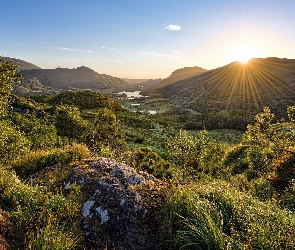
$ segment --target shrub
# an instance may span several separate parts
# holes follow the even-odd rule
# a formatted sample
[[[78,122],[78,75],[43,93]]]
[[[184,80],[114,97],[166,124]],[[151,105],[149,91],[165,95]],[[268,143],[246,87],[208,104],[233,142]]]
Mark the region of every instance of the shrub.
[[[57,108],[57,113],[55,116],[55,123],[54,123],[58,133],[58,135],[63,136],[69,137],[71,141],[75,141],[76,140],[81,141],[89,125],[81,116],[80,111],[77,107],[66,105],[62,105]]]
[[[198,132],[195,136],[190,135],[186,130],[180,130],[179,136],[168,138],[167,142],[167,146],[168,150],[172,157],[175,163],[182,168],[183,172],[183,179],[187,175],[194,177],[198,177],[198,175],[209,174],[213,176],[218,176],[222,174],[220,168],[222,160],[222,156],[225,151],[227,147],[225,144],[219,143],[210,139],[206,130],[202,130]]]
[[[30,141],[26,138],[24,134],[18,130],[8,121],[1,121],[0,119],[0,131],[1,129],[0,138],[0,164],[7,164],[8,162],[18,158],[19,157],[23,154],[28,152],[30,148]]]
[[[84,140],[87,145],[95,152],[99,153],[108,148],[115,155],[120,153],[126,148],[126,144],[123,131],[121,129],[120,124],[117,120],[116,116],[110,109],[103,108],[98,111],[92,125],[88,129]]]
[[[26,138],[31,141],[31,149],[35,150],[36,149],[48,148],[56,146],[59,141],[59,139],[57,135],[57,131],[54,125],[50,123],[47,119],[43,118],[37,118],[35,114],[31,114],[27,113],[23,115],[16,113],[11,114],[11,118],[13,122],[18,129],[25,134]]]
[[[136,148],[129,156],[127,162],[130,166],[136,168],[134,169],[145,171],[153,175],[158,178],[170,178],[172,177],[172,173],[168,170],[171,166],[172,165],[168,162],[164,160],[156,153],[152,151],[152,149],[145,147],[141,147],[143,148]]]

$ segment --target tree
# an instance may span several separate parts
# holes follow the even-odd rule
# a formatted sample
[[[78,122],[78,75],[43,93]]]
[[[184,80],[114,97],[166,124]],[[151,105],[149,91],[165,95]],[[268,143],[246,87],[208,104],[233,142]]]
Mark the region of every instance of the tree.
[[[14,83],[22,81],[22,78],[20,74],[19,75],[19,70],[17,66],[11,62],[9,61],[4,61],[0,56],[0,118],[2,118],[6,115],[8,106],[8,100],[13,88]]]
[[[110,110],[106,108],[101,108],[97,114],[93,123],[93,125],[90,129],[87,134],[87,138],[86,143],[88,145],[93,149],[98,152],[102,151],[103,148],[106,147],[110,150],[115,152],[115,151],[119,152],[124,149],[125,149],[126,145],[125,139],[119,123],[114,113]]]
[[[80,111],[77,107],[68,105],[61,105],[58,109],[57,113],[55,117],[55,124],[58,134],[58,135],[67,137],[71,140],[76,140],[81,141],[83,136],[85,132],[88,128],[88,123],[81,116]]]
[[[18,68],[11,62],[5,61],[0,57],[0,131],[1,129],[0,138],[0,163],[5,164],[11,160],[17,157],[28,150],[29,150],[30,145],[29,141],[25,138],[24,134],[14,127],[14,126],[9,120],[7,116],[8,108],[8,100],[13,88],[13,83],[21,81],[21,77]]]
[[[243,138],[243,143],[246,148],[245,152],[246,154],[246,161],[249,167],[248,172],[248,178],[255,178],[260,176],[269,174],[268,171],[271,164],[287,154],[294,154],[295,146],[295,129],[293,124],[283,123],[282,122],[272,123],[274,118],[274,114],[272,114],[270,110],[267,106],[262,112],[256,115],[254,124],[248,126]]]

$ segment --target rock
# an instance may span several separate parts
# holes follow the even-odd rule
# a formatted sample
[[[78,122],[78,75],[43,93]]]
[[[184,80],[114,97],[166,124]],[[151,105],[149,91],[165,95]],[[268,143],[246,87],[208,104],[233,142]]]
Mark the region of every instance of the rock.
[[[156,217],[161,207],[153,204],[160,204],[159,200],[164,198],[159,195],[150,195],[144,190],[152,190],[158,181],[156,178],[144,172],[138,173],[134,168],[107,158],[99,158],[86,165],[78,165],[73,168],[66,180],[64,189],[69,189],[73,183],[81,186],[81,190],[86,198],[81,211],[82,218],[81,227],[84,232],[87,249],[161,249],[160,244],[160,220]]]

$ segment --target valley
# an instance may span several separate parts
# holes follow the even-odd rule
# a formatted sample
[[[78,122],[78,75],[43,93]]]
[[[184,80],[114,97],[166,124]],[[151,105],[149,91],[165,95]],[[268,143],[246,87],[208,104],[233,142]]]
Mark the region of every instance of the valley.
[[[295,152],[294,60],[289,59],[267,58],[253,60],[247,65],[236,62],[213,70],[207,70],[197,67],[190,67],[177,70],[165,79],[128,79],[124,80],[98,73],[86,67],[71,69],[38,69],[35,65],[19,60],[0,60],[0,92],[0,174],[0,219],[0,246],[9,245],[13,249],[122,249],[185,249],[192,244],[202,244],[202,249],[255,249],[259,246],[278,249],[283,245],[295,248],[295,208],[294,204]]]

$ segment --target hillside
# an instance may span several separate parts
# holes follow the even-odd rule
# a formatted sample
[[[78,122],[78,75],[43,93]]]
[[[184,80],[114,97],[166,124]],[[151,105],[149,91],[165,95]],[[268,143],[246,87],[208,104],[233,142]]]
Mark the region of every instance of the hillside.
[[[168,77],[170,78],[179,76],[184,75],[186,75],[193,74],[206,72],[207,70],[197,66],[193,67],[186,67],[179,69],[176,70],[172,72],[172,74]]]
[[[225,110],[243,110],[252,113],[256,113],[262,110],[263,107],[269,106],[273,112],[281,117],[285,115],[286,106],[294,105],[295,101],[295,59],[289,59],[269,58],[263,59],[252,59],[246,64],[242,64],[238,62],[234,62],[219,68],[167,85],[162,84],[161,91],[168,98],[177,106],[201,112],[205,112]]]
[[[118,78],[103,74],[99,74],[93,70],[87,67],[82,66],[77,68],[71,69],[66,68],[46,69],[21,70],[21,74],[24,76],[25,80],[28,80],[34,78],[38,79],[43,85],[54,88],[67,89],[90,89],[94,90],[101,89],[116,87],[124,87],[129,85],[126,82]]]
[[[150,87],[152,87],[148,90],[156,90],[167,86],[172,85],[177,82],[187,79],[191,78],[207,71],[207,70],[197,66],[193,67],[186,67],[173,71],[171,75],[168,77],[164,79],[158,84],[149,86]]]
[[[4,60],[8,60],[12,62],[16,65],[17,65],[20,70],[26,70],[37,69],[41,69],[41,68],[33,64],[20,59],[13,58],[7,57],[3,57]]]

